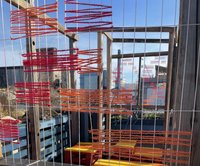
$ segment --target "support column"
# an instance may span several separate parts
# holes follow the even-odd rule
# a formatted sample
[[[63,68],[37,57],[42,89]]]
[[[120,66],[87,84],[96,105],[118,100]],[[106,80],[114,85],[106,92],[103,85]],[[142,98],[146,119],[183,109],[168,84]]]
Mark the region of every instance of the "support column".
[[[140,56],[139,59],[139,67],[138,80],[138,90],[137,101],[137,105],[139,109],[140,109],[142,105],[141,98],[142,93],[141,92],[142,87],[141,84],[141,60],[142,60]]]
[[[33,160],[40,160],[40,122],[39,105],[29,105],[28,112],[28,129],[29,133],[26,134],[29,134],[30,154],[30,158]],[[36,42],[35,37],[31,37],[26,39],[26,45],[27,53],[31,53],[36,52],[36,48],[35,44]],[[37,73],[33,73],[29,72],[24,76],[26,77],[24,81],[27,82],[38,82],[38,75]],[[29,0],[28,3],[30,3],[33,7],[34,5],[34,0]],[[30,30],[27,30],[27,33],[31,33]],[[29,25],[31,25],[30,22]]]
[[[107,40],[107,90],[109,91],[108,94],[109,97],[108,96],[108,100],[111,95],[110,94],[111,89],[111,85],[112,71],[112,42],[108,37]],[[110,132],[111,128],[111,114],[107,114],[106,117],[106,130],[107,128]],[[111,106],[111,103],[109,103],[108,107],[110,110]]]
[[[121,89],[120,85],[121,87],[121,58],[118,58],[117,61],[118,65],[117,63],[117,78],[116,83],[117,81],[116,87],[117,89]],[[118,50],[118,54],[120,57],[121,53],[121,50]]]
[[[99,59],[98,68],[102,68],[102,71],[98,73],[98,87],[100,95],[99,103],[99,107],[102,107],[103,105],[101,97],[103,96],[102,92],[103,88],[103,71],[102,56],[102,52],[103,51],[99,50],[103,48],[103,36],[101,32],[98,32],[98,37],[97,35],[98,41],[98,50],[99,48],[98,57]],[[102,130],[103,128],[102,129],[103,125],[102,121],[103,119],[103,115],[104,114],[100,113],[98,115],[98,124],[97,126],[99,130]]]
[[[168,60],[167,75],[167,82],[166,89],[165,104],[166,102],[165,107],[165,111],[166,109],[165,116],[164,127],[167,132],[169,128],[169,125],[170,115],[169,115],[171,108],[172,110],[171,105],[171,94],[172,82],[172,78],[173,62],[174,49],[175,41],[175,33],[177,32],[170,32],[169,37],[169,43],[168,52],[169,52],[168,56]]]
[[[200,4],[198,0],[181,0],[180,3],[180,18],[179,25],[180,23],[179,32],[178,53],[176,83],[175,100],[174,98],[175,108],[175,112],[173,116],[173,129],[183,131],[191,131],[193,127],[192,148],[191,147],[192,152],[190,165],[195,166],[200,165],[199,155],[200,151],[200,138],[199,140],[200,134],[199,130],[200,122],[200,114],[198,110],[200,109],[200,93],[199,82],[200,74],[198,66],[199,60],[199,49],[200,29],[198,24],[200,23]],[[179,147],[180,150],[185,150],[181,147]],[[194,92],[197,90],[197,93]]]
[[[69,121],[70,119],[71,127],[71,144],[72,146],[78,143],[79,139],[79,132],[78,119],[79,121],[78,117],[78,113],[76,112],[72,112]],[[69,76],[69,88],[74,89],[76,89],[76,82],[77,84],[76,75],[76,71],[70,71]],[[76,48],[76,42],[74,40],[70,39],[69,40],[69,48],[71,49]]]

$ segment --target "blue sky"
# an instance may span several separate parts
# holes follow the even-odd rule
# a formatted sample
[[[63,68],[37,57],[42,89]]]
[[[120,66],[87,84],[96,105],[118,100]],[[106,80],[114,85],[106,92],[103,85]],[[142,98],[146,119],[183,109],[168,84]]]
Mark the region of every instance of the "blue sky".
[[[117,27],[128,26],[132,27],[137,26],[173,26],[177,25],[178,21],[179,7],[179,0],[79,0],[79,2],[85,2],[98,3],[103,4],[112,5],[113,17],[112,16],[113,25]],[[4,0],[0,0],[1,4],[0,11],[0,66],[5,66],[22,65],[22,59],[20,55],[26,51],[25,46],[25,39],[12,41],[8,39],[10,39],[10,5],[6,2]],[[155,51],[167,50],[168,46],[163,44],[164,45],[156,44],[129,44],[119,43],[117,44],[113,44],[113,54],[116,54],[118,49],[122,49],[122,53],[127,53]],[[68,40],[62,35],[55,34],[47,37],[47,44],[45,37],[37,38],[37,47],[56,47],[59,49],[67,49],[69,45]],[[96,33],[79,33],[80,39],[77,44],[80,49],[84,49],[93,48],[97,47]],[[167,34],[155,33],[115,33],[110,33],[114,37],[126,37],[133,38],[134,36],[146,38],[150,37],[155,38],[166,38],[169,36]],[[59,0],[59,10],[58,14],[59,18],[59,22],[64,25],[64,0]],[[124,75],[124,79],[131,81],[130,75],[134,75],[132,70],[132,66],[125,66],[123,70]],[[41,5],[45,2],[48,4],[56,1],[54,0],[35,0],[36,5]],[[115,70],[117,62],[113,61],[113,70]],[[134,64],[137,66],[137,59]],[[104,46],[104,56],[106,51]],[[148,59],[145,63],[149,63]],[[134,80],[138,77],[134,76]],[[51,15],[56,17],[56,14]],[[3,30],[3,24],[4,26],[4,33]]]

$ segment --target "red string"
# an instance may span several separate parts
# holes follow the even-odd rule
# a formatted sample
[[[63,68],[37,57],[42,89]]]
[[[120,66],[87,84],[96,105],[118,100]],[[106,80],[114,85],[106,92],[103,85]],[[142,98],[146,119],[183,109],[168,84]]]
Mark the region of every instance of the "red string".
[[[133,114],[132,110],[129,109],[124,107],[120,108],[117,106],[121,105],[124,105],[131,104],[132,100],[132,91],[130,90],[110,90],[112,91],[106,90],[101,90],[103,91],[98,90],[94,90],[74,89],[60,89],[61,103],[62,109],[63,111],[84,112],[100,113],[109,114],[131,115]],[[99,107],[99,103],[103,103],[103,107]],[[111,104],[111,108],[107,106]]]
[[[27,82],[29,83],[20,82],[15,84],[16,90],[16,101],[17,103],[30,104],[38,104],[44,106],[50,106],[50,83],[48,82]]]
[[[77,49],[59,50],[53,49],[55,50],[46,50],[45,48],[45,51],[41,51],[39,52],[22,54],[22,56],[26,58],[27,59],[23,60],[23,64],[25,68],[25,72],[43,72],[64,71],[78,71],[78,73],[82,74],[86,73],[99,72],[103,71],[101,65],[98,65],[101,63],[101,59],[99,55],[100,54],[102,53],[102,49],[79,50]]]
[[[11,34],[16,35],[11,38],[11,39],[15,40],[16,39],[25,38],[42,35],[46,34],[55,33],[57,32],[57,27],[58,23],[57,22],[57,18],[55,18],[45,17],[44,14],[50,13],[57,12],[58,5],[57,2],[55,3],[37,7],[32,7],[24,9],[20,9],[11,11],[11,19],[10,17],[11,25]]]
[[[16,143],[20,143],[19,142],[19,131],[17,124],[21,122],[18,120],[4,119],[0,119],[0,140],[7,142],[13,142],[14,140],[18,140]]]
[[[132,160],[146,161],[164,163],[164,162],[169,163],[174,163],[172,164],[178,163],[182,165],[188,164],[190,154],[189,148],[191,145],[191,132],[185,131],[165,131],[143,130],[104,130],[94,129],[89,131],[93,136],[92,138],[94,143],[93,143],[92,147],[105,156],[109,156],[113,158],[122,158],[126,159],[128,158]],[[124,141],[125,145],[119,143]],[[103,140],[103,142],[99,142],[99,140]],[[178,150],[175,149],[179,146]],[[168,135],[166,138],[166,133]]]
[[[58,71],[75,70],[79,70],[78,59],[78,49],[69,49],[67,50],[58,50],[42,51],[40,52],[23,54],[22,56],[26,58],[23,62],[23,64],[25,67],[25,72],[47,72]],[[33,68],[33,67],[37,67],[38,68]]]
[[[100,65],[102,62],[101,56],[102,52],[102,49],[90,49],[88,50],[79,50],[78,53],[80,58],[79,59],[79,66],[80,68],[79,73],[81,74],[97,72],[98,74],[98,72],[102,72],[102,66]]]
[[[110,17],[112,16],[111,6],[97,4],[85,3],[76,2],[75,0],[67,0],[64,2],[68,5],[66,6],[72,6],[70,9],[65,11],[69,16],[65,17],[65,23],[68,25],[74,24],[78,24],[78,27],[72,27],[74,28],[67,27],[70,28],[65,31],[67,32],[79,32],[96,31],[112,29],[112,22],[110,21],[106,21]],[[78,9],[71,9],[74,5],[78,5]],[[103,20],[103,18],[106,19],[106,20]]]

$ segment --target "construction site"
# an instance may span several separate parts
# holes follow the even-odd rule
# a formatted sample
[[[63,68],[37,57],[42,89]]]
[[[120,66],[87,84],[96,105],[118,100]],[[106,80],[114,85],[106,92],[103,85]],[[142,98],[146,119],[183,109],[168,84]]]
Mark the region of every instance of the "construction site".
[[[63,166],[68,165],[107,166],[200,166],[200,101],[200,44],[200,0],[0,0],[0,166]]]

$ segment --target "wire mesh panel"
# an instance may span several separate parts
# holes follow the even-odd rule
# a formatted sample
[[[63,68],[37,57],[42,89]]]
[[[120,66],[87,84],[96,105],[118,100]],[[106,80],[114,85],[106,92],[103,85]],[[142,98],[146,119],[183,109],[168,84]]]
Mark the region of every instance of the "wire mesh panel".
[[[36,164],[50,164],[41,162],[41,159],[51,161],[54,166],[56,162],[83,165],[152,165],[156,166],[173,165],[199,165],[198,155],[199,147],[198,133],[199,89],[199,66],[198,13],[199,13],[197,0],[151,0],[123,0],[119,1],[107,0],[52,0],[48,5],[46,0],[17,1],[13,0],[0,0],[0,50],[1,56],[0,61],[0,142],[3,146],[2,150],[4,159],[9,163],[11,158],[14,163],[17,157],[21,163]],[[7,115],[21,120],[6,120]],[[180,23],[177,22],[180,15]],[[26,162],[21,159],[26,158]],[[18,124],[22,120],[22,124]]]

